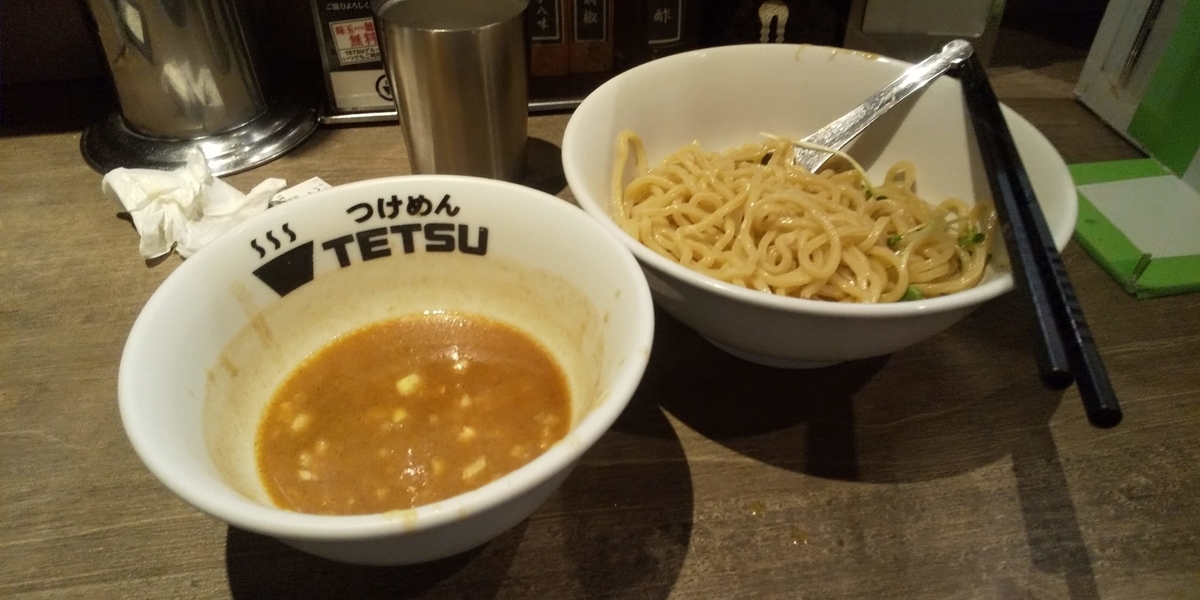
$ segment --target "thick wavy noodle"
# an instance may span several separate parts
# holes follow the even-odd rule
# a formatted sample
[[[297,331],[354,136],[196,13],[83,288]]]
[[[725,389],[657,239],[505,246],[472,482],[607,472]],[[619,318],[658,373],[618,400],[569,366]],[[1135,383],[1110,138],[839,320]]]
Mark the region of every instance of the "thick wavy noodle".
[[[728,283],[784,296],[845,302],[890,302],[949,294],[977,286],[983,275],[997,222],[990,201],[972,205],[950,198],[935,206],[915,195],[915,168],[905,161],[891,166],[882,185],[871,186],[859,166],[843,172],[824,171],[816,175],[785,161],[794,142],[777,138],[718,153],[703,151],[696,143],[685,147],[649,169],[641,140],[631,131],[619,136],[613,183],[616,221],[629,234],[654,251],[689,268]],[[636,175],[628,185],[623,185],[632,157]]]

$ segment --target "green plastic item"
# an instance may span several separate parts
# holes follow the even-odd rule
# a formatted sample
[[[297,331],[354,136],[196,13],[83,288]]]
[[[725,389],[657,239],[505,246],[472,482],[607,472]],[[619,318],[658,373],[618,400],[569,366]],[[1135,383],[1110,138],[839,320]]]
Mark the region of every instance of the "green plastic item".
[[[1139,298],[1146,298],[1200,291],[1200,254],[1157,257],[1137,247],[1129,237],[1086,197],[1082,189],[1079,194],[1079,215],[1075,230],[1075,240],[1130,294]],[[1078,164],[1069,167],[1077,186],[1173,176],[1172,172],[1152,158],[1131,160]],[[1130,202],[1138,202],[1138,198],[1130,198]],[[1200,237],[1200,228],[1194,234]]]

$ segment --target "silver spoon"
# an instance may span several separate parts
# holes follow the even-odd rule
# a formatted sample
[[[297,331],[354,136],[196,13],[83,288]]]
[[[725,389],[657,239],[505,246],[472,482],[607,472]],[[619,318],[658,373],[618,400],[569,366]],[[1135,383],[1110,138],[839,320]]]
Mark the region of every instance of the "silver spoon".
[[[905,70],[901,76],[870,97],[859,106],[801,141],[831,149],[839,150],[858,135],[877,118],[916,91],[923,88],[954,65],[968,58],[973,52],[972,44],[963,40],[954,40],[945,45],[942,51]],[[814,174],[833,154],[829,152],[794,146],[791,158],[792,164],[804,167]]]

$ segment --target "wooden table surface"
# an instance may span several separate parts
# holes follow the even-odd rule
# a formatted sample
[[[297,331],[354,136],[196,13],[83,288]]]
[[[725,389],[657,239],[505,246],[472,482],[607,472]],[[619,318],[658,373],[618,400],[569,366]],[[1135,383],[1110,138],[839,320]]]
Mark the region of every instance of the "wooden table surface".
[[[99,190],[100,177],[80,160],[76,132],[0,138],[0,581],[0,597],[7,598],[488,598],[1199,598],[1200,584],[1200,297],[1132,300],[1073,242],[1064,257],[1125,410],[1125,423],[1105,432],[1088,426],[1074,389],[1055,394],[1040,388],[1030,352],[1030,319],[1013,294],[992,302],[935,339],[887,357],[811,371],[775,371],[732,359],[662,313],[649,370],[630,408],[553,497],[528,520],[481,549],[436,563],[404,568],[359,568],[327,562],[207,518],[165,490],[138,461],[123,433],[117,409],[115,379],[122,347],[137,312],[180,259],[149,266],[138,256],[135,232]],[[992,70],[999,95],[1044,132],[1070,163],[1132,157],[1138,153],[1070,98],[1080,61],[1051,54]],[[322,129],[301,148],[257,170],[228,178],[242,190],[271,175],[296,183],[315,174],[334,184],[401,173],[407,163],[396,126]],[[567,115],[533,118],[535,186],[567,196],[557,157]]]

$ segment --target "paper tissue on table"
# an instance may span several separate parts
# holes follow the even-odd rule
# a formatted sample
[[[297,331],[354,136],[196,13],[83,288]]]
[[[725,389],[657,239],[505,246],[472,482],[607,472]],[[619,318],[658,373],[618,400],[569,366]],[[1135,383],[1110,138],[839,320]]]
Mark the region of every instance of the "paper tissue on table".
[[[117,168],[105,175],[102,184],[104,193],[118,202],[128,211],[141,238],[139,249],[142,256],[149,259],[162,256],[174,250],[186,258],[232,227],[266,210],[272,197],[287,185],[284,179],[268,178],[246,194],[213,176],[205,157],[199,149],[192,149],[185,166],[173,171]]]

